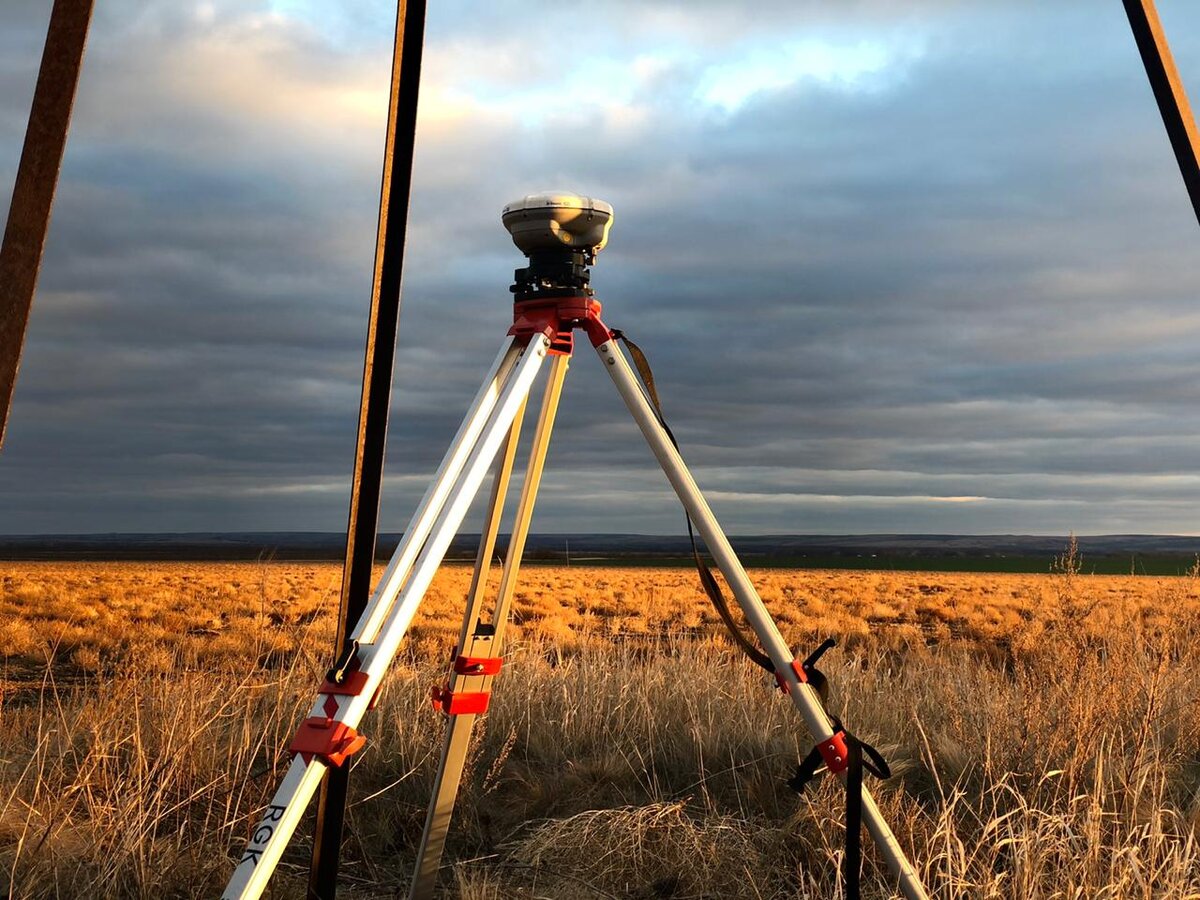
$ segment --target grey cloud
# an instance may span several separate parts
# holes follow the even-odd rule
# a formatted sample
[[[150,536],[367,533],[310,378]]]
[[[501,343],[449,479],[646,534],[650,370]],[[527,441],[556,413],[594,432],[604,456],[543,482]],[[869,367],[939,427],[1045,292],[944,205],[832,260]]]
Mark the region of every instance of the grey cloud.
[[[617,226],[593,276],[612,324],[626,329],[650,352],[673,426],[731,529],[746,531],[1183,531],[1200,484],[1153,479],[1197,470],[1193,301],[1198,282],[1193,221],[1119,8],[1098,14],[1095,5],[979,2],[904,4],[783,4],[750,18],[739,3],[616,4],[594,15],[577,53],[554,52],[564,28],[580,23],[556,4],[451,5],[434,11],[406,281],[384,527],[402,526],[506,329],[508,276],[520,260],[497,222],[499,205],[526,190],[562,185],[595,192],[616,204]],[[0,461],[0,528],[11,530],[341,528],[344,516],[377,194],[379,125],[345,113],[347,98],[387,76],[386,3],[346,7],[316,25],[254,17],[267,8],[219,2],[209,23],[179,4],[109,4],[98,23],[9,442]],[[573,369],[536,528],[677,531],[679,514],[599,368],[584,351]],[[875,40],[912,32],[921,50],[861,89],[807,80],[758,92],[731,113],[698,104],[694,91],[712,59],[797,33]],[[643,80],[615,113],[601,91],[568,110],[526,115],[487,107],[488,95],[531,88],[596,56],[650,52],[651,37],[692,47]],[[42,10],[29,2],[4,13],[0,165],[11,173]],[[474,59],[469,76],[497,82],[461,119],[438,120],[438,92],[463,74],[450,65],[492,45],[496,59]],[[1183,69],[1200,71],[1200,20],[1184,5],[1161,3]],[[241,95],[209,65],[223,61],[267,82]]]

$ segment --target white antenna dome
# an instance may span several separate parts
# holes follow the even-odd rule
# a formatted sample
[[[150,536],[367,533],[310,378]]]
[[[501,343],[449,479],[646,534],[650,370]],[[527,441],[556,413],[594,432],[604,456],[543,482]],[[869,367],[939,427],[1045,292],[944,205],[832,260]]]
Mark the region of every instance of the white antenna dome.
[[[526,255],[538,252],[560,250],[578,250],[594,254],[606,245],[613,217],[613,207],[605,201],[567,192],[549,191],[528,195],[505,206],[502,212],[502,222],[511,235],[515,245]]]

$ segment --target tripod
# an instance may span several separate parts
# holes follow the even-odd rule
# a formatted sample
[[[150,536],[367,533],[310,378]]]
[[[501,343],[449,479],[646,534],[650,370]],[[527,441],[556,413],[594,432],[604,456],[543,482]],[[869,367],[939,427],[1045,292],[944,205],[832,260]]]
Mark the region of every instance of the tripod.
[[[577,330],[585,333],[728,583],[746,619],[764,649],[778,681],[800,713],[828,770],[846,780],[850,766],[849,736],[828,717],[806,667],[793,656],[677,450],[671,436],[613,334],[600,319],[601,306],[592,295],[582,263],[565,265],[560,257],[541,267],[531,253],[532,268],[518,271],[514,323],[506,339],[352,635],[345,654],[335,662],[289,748],[294,757],[223,894],[224,900],[259,898],[327,768],[341,765],[366,742],[357,731],[445,553],[492,465],[496,465],[461,632],[447,685],[433,690],[433,704],[448,716],[448,726],[409,899],[427,900],[432,894],[474,722],[487,709],[493,679],[501,670],[503,640],[547,450]],[[494,607],[485,618],[484,601],[489,563],[494,550],[528,396],[539,371],[548,362],[549,372]],[[908,900],[928,900],[923,887],[869,793],[861,791],[861,817]]]

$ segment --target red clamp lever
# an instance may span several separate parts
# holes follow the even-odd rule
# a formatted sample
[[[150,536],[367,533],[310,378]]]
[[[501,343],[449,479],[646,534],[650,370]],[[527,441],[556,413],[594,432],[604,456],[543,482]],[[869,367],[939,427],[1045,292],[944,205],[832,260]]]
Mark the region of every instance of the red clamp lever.
[[[453,692],[446,686],[441,687],[433,686],[431,693],[431,697],[433,708],[449,716],[464,714],[480,714],[486,712],[490,699],[490,692]]]
[[[301,755],[307,759],[311,757],[319,757],[331,766],[338,767],[350,756],[362,749],[367,739],[345,723],[322,717],[310,717],[302,723],[288,748],[291,753]]]
[[[431,696],[433,708],[448,715],[471,714],[480,714],[487,710],[490,699],[490,691],[468,692],[454,692],[446,685],[432,687]],[[456,654],[453,659],[452,668],[454,674],[462,676],[493,676],[499,673],[503,662],[503,657],[470,657]]]

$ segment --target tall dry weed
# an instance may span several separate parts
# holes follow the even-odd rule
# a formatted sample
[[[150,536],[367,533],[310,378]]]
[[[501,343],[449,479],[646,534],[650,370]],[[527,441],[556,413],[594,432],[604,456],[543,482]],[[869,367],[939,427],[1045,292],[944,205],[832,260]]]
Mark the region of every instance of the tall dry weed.
[[[1151,582],[1153,593],[1130,594],[1132,582],[1084,575],[1077,564],[1041,578],[846,575],[768,573],[761,580],[772,606],[791,602],[785,626],[796,646],[807,646],[831,624],[806,616],[806,598],[818,595],[846,610],[853,594],[880,620],[826,658],[836,712],[892,761],[896,778],[869,786],[938,899],[1200,898],[1200,707],[1197,579]],[[631,587],[652,576],[572,568],[576,599],[593,592],[586,614],[561,599],[566,570],[533,572],[524,602],[533,613],[520,625],[490,711],[475,736],[447,859],[447,897],[690,897],[837,898],[842,804],[837,785],[823,777],[799,798],[783,785],[809,743],[789,703],[730,647],[701,608],[686,626],[671,627],[675,589]],[[326,593],[298,570],[284,581],[267,566],[263,576],[218,584],[207,629],[173,644],[99,644],[107,661],[98,673],[82,670],[73,656],[90,642],[47,650],[39,669],[21,661],[0,708],[0,868],[13,898],[216,896],[286,761],[281,753],[312,696],[329,634],[309,613]],[[371,743],[357,758],[345,856],[345,894],[356,898],[389,895],[405,885],[429,794],[443,721],[424,702],[428,685],[443,677],[450,632],[429,622],[398,659],[378,708],[362,726]],[[301,831],[274,881],[273,897],[298,896],[303,890],[308,834]],[[866,897],[892,897],[887,871],[868,848]],[[945,633],[914,627],[920,615],[948,624],[975,615]],[[215,641],[233,632],[248,643],[236,657]],[[127,608],[149,611],[132,586],[117,597]],[[250,602],[244,628],[231,601],[240,589]],[[458,582],[449,582],[437,602],[452,608]],[[1029,614],[1009,622],[1002,614],[1012,602]],[[193,580],[188,589],[201,599],[210,585]],[[294,642],[302,653],[273,651]]]

